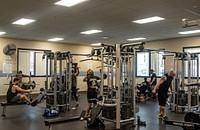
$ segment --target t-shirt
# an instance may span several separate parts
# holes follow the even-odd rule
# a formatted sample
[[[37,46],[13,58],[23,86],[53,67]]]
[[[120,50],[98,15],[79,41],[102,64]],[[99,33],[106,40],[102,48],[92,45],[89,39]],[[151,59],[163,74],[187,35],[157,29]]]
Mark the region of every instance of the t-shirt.
[[[9,103],[10,101],[10,100],[16,96],[18,96],[16,95],[20,92],[16,91],[14,94],[12,91],[13,84],[12,83],[9,87],[9,89],[8,89],[6,98]]]
[[[168,75],[168,74],[163,75],[166,76],[167,80],[166,78],[166,81],[165,81],[159,86],[158,93],[165,94],[163,93],[167,94],[168,90],[171,85],[173,78],[173,77]]]
[[[150,83],[151,81],[152,83],[153,78],[155,78],[154,83],[153,81],[152,85],[156,85],[157,83],[157,77],[155,73],[153,73],[151,77]]]
[[[71,84],[73,88],[76,88],[77,86],[77,79],[76,75],[72,74],[72,84]]]

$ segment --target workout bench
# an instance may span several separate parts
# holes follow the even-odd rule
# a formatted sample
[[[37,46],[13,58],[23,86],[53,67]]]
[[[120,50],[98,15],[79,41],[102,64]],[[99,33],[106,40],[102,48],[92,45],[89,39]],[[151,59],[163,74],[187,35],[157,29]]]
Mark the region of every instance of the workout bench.
[[[5,115],[6,111],[6,107],[9,106],[23,105],[27,105],[27,103],[26,102],[12,103],[5,102],[1,102],[1,106],[3,107],[2,114],[3,117],[7,116]]]
[[[53,125],[64,123],[74,121],[80,120],[80,116],[76,116],[74,117],[62,117],[56,118],[46,119],[44,120],[45,124],[45,125],[49,127],[48,130],[53,130]]]

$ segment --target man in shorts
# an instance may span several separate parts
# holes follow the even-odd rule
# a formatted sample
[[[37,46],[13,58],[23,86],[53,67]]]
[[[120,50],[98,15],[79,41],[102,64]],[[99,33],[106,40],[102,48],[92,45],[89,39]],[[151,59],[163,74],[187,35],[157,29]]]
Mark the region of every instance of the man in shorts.
[[[161,78],[155,87],[152,92],[155,93],[156,93],[157,88],[158,90],[158,100],[160,108],[158,117],[159,119],[168,120],[168,116],[167,118],[165,110],[166,103],[168,96],[168,90],[171,85],[173,78],[176,74],[174,70],[172,70],[170,71],[163,76]]]
[[[87,96],[88,106],[86,112],[87,112],[87,116],[90,112],[92,104],[96,104],[97,102],[97,91],[96,86],[93,86],[93,82],[91,80],[93,79],[100,80],[100,77],[96,76],[94,76],[94,72],[90,69],[87,71],[87,75],[84,77],[83,82],[87,82]]]
[[[13,82],[8,89],[7,93],[7,97],[6,98],[8,102],[12,103],[16,103],[20,101],[20,100],[25,101],[29,104],[30,104],[32,103],[28,97],[24,94],[22,93],[29,93],[31,92],[30,88],[29,90],[25,90],[19,87],[18,85],[20,81],[20,79],[18,78],[14,78]]]

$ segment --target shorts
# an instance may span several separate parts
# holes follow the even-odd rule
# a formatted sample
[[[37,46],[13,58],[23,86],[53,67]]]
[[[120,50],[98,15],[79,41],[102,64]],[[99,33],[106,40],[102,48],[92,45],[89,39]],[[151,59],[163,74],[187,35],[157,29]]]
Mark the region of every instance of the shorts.
[[[20,96],[16,96],[14,97],[8,102],[13,103],[18,103],[16,102],[20,101]]]
[[[167,96],[168,95],[164,93],[160,93],[159,91],[158,96],[158,101],[160,106],[166,106]]]
[[[96,103],[98,101],[94,99],[97,99],[97,92],[95,91],[91,91],[91,90],[87,92],[87,99],[89,103]],[[92,100],[93,99],[95,100]]]

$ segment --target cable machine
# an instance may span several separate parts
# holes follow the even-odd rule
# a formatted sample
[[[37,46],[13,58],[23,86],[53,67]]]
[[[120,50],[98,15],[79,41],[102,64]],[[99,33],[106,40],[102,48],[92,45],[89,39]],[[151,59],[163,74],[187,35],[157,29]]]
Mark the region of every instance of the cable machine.
[[[70,110],[71,106],[71,76],[72,60],[71,62],[72,57],[70,53],[71,52],[45,52],[44,56],[43,54],[43,60],[46,56],[46,79],[45,83],[46,95],[46,107],[50,107],[59,108],[59,111],[63,111]],[[64,71],[64,67],[66,68]],[[49,80],[49,76],[51,77]]]
[[[102,114],[102,118],[107,121],[114,122],[115,124],[116,129],[120,129],[121,127],[121,123],[131,123],[135,126],[136,112],[136,104],[135,100],[136,94],[136,76],[135,72],[136,68],[136,49],[138,49],[138,47],[141,51],[144,47],[144,43],[135,43],[131,44],[124,44],[108,45],[102,44],[103,49],[102,47],[101,59],[102,63],[101,64],[101,70],[102,70],[101,74],[102,80],[103,78],[103,74],[106,69],[107,71],[107,82],[108,90],[104,89],[105,84],[103,80],[102,81],[101,82],[101,86],[100,95],[104,97],[103,109]],[[105,67],[103,61],[107,61],[107,67],[105,70]]]

